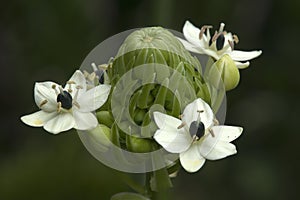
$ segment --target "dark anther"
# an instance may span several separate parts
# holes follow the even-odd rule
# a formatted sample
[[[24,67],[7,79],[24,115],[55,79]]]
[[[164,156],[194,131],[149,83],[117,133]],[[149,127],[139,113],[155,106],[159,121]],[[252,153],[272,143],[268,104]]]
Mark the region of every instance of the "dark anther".
[[[216,41],[216,47],[218,51],[222,49],[224,45],[225,41],[225,39],[224,34],[220,34]]]
[[[104,84],[104,70],[100,69],[96,71],[95,72],[98,77],[99,81],[100,84]]]
[[[58,94],[57,98],[57,102],[61,102],[61,106],[66,109],[68,109],[72,108],[72,97],[69,92],[65,91],[61,92],[63,93]]]

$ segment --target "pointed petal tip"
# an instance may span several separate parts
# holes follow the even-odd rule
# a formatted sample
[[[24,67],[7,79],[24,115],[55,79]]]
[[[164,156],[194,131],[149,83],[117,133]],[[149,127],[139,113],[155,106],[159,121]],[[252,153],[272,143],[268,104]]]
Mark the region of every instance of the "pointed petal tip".
[[[238,69],[244,69],[248,67],[249,67],[250,63],[249,61],[243,63],[241,62],[235,62],[236,65]]]
[[[198,150],[197,145],[192,145],[187,151],[180,153],[179,158],[182,166],[186,171],[190,173],[194,173],[200,170],[204,164],[206,159],[200,155],[200,153]]]
[[[262,50],[255,50],[252,52],[257,52],[257,54],[258,56],[262,54]]]
[[[184,26],[191,25],[193,24],[188,20],[186,20],[184,24]]]

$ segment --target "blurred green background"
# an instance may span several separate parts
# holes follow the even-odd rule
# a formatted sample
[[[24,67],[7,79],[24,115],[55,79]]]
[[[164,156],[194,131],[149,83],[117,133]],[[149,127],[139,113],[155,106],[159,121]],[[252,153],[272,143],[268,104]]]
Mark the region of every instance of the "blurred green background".
[[[1,70],[0,87],[1,93],[0,176],[0,199],[108,199],[111,195],[128,189],[117,176],[115,171],[104,166],[90,155],[82,145],[75,130],[56,136],[49,135],[42,129],[31,128],[21,123],[19,116],[35,111],[36,107],[33,100],[33,87],[35,81],[51,80],[62,83],[78,68],[85,57],[97,44],[116,33],[133,28],[157,25],[180,31],[184,23],[188,19],[198,26],[205,24],[211,24],[218,28],[220,21],[227,23],[225,29],[238,34],[240,42],[236,47],[243,50],[262,49],[264,55],[252,61],[249,68],[241,71],[241,81],[239,87],[227,94],[228,107],[226,123],[244,126],[244,133],[236,142],[239,154],[221,161],[209,162],[196,174],[188,174],[182,170],[174,181],[173,196],[174,200],[189,199],[297,199],[299,186],[299,131],[297,126],[299,122],[299,67],[300,1],[290,0],[283,1],[277,0],[212,0],[208,1],[196,0],[175,1],[167,0],[68,0],[54,1],[34,0],[20,1],[1,1],[0,14],[0,62]]]

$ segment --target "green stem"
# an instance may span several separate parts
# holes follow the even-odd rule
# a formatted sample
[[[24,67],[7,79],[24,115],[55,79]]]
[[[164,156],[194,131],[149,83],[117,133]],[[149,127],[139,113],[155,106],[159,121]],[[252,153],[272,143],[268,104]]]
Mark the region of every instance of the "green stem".
[[[150,184],[152,173],[151,172],[147,172],[146,175],[145,183],[146,195],[149,197],[153,196],[152,195],[151,184]]]
[[[121,176],[124,182],[131,188],[135,191],[139,193],[140,194],[144,195],[148,192],[147,191],[146,187],[143,186],[136,182],[130,177],[127,174],[121,173]]]

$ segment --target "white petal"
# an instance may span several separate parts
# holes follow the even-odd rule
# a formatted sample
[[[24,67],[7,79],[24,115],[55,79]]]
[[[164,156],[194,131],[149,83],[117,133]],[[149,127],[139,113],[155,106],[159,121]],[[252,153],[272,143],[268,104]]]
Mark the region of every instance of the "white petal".
[[[221,140],[222,137],[216,133],[214,131],[215,137],[211,137],[213,136],[210,134],[205,136],[205,137],[201,143],[198,147],[201,155],[205,158],[211,160],[216,160],[221,159],[234,154],[237,153],[235,145],[232,144],[226,141]]]
[[[74,119],[71,113],[67,113],[61,112],[63,113],[59,113],[57,116],[45,123],[44,128],[47,131],[54,134],[57,134],[61,132],[66,131],[74,127]]]
[[[183,28],[183,33],[185,38],[191,43],[198,46],[199,44],[200,46],[200,38],[199,40],[200,29],[196,27],[191,23],[188,21],[186,21]]]
[[[229,54],[233,60],[238,61],[247,61],[255,58],[261,55],[262,51],[261,50],[257,51],[245,51],[233,50],[235,51],[231,51]]]
[[[185,151],[190,147],[192,140],[191,136],[187,133],[185,131],[182,127],[181,129],[173,130],[157,130],[154,135],[154,139],[167,151],[173,153],[180,153]]]
[[[181,125],[182,123],[182,121],[174,117],[170,116],[169,115],[158,112],[153,112],[154,119],[158,127],[162,130],[169,130],[178,131],[177,127]]]
[[[89,112],[94,111],[101,107],[106,101],[110,92],[111,85],[99,85],[87,91],[80,96],[78,97],[77,101],[80,107],[79,110],[82,112]]]
[[[95,128],[98,124],[97,118],[96,118],[94,114],[89,112],[90,113],[85,113],[79,112],[75,110],[74,109],[73,114],[75,120],[75,124],[74,128],[80,130],[89,130]]]
[[[235,63],[237,67],[237,68],[242,69],[243,69],[247,68],[250,64],[250,62],[246,61],[248,62],[245,62],[241,63],[243,62],[238,62],[236,61]]]
[[[216,137],[218,137],[218,139],[226,142],[230,142],[238,138],[241,134],[243,130],[243,128],[242,127],[232,126],[227,126],[221,125],[219,126],[214,126],[211,128]]]
[[[58,114],[55,112],[51,112],[53,113],[46,112],[42,110],[28,115],[22,116],[21,119],[24,123],[30,126],[37,127],[41,127],[48,121],[56,116]]]
[[[77,90],[79,90],[78,92],[78,96],[81,96],[86,90],[86,80],[83,74],[80,70],[76,70],[75,72],[69,80],[65,86],[64,90],[69,91],[73,98],[75,95]],[[82,88],[81,89],[77,89],[78,86]],[[72,84],[67,84],[70,83]]]
[[[190,125],[193,121],[197,121],[197,120],[199,116],[199,112],[197,111],[205,111],[201,113],[200,112],[201,121],[205,126],[206,128],[210,127],[213,123],[214,115],[212,110],[208,104],[200,98],[198,98],[191,103],[187,105],[185,109],[184,109],[182,121],[185,121],[183,122],[187,123],[187,127],[190,127]]]
[[[182,153],[180,153],[180,161],[183,168],[188,172],[195,172],[197,171],[203,166],[205,162],[205,158],[202,157],[199,152],[197,146],[197,144],[192,144],[190,148],[186,151]]]
[[[196,48],[198,47],[185,40],[178,37],[176,38],[182,43],[186,50],[187,49],[189,51],[200,54],[203,54],[203,51],[201,51],[201,48]]]
[[[34,94],[35,102],[39,108],[47,112],[53,112],[57,110],[57,102],[56,100],[57,96],[54,89],[52,88],[54,84],[57,88],[58,86],[56,83],[49,81],[46,82],[36,83],[34,89]]]

